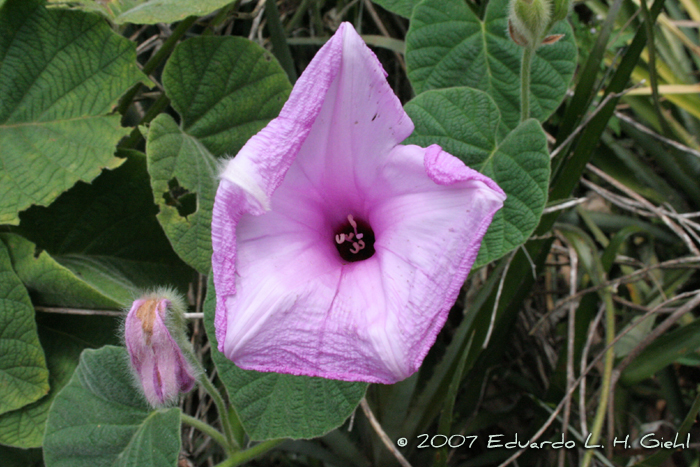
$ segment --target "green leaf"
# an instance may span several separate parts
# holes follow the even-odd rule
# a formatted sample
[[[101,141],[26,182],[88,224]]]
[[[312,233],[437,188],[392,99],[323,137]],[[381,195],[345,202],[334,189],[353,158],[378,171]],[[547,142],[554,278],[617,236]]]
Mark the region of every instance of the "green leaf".
[[[4,242],[8,249],[15,271],[26,287],[33,293],[35,304],[68,307],[96,309],[108,309],[119,308],[127,304],[122,302],[124,292],[128,293],[128,289],[103,292],[90,285],[85,279],[59,263],[44,250],[37,254],[37,248],[33,243],[16,234],[0,234],[0,241]]]
[[[262,440],[287,437],[292,438],[314,438],[325,434],[341,425],[352,413],[363,397],[367,387],[366,383],[348,382],[312,377],[273,373],[264,373],[240,369],[217,350],[218,346],[215,335],[214,320],[216,302],[213,281],[210,276],[207,296],[203,306],[205,327],[211,344],[212,359],[216,365],[219,375],[227,390],[230,399],[248,435],[254,440]]]
[[[98,350],[85,350],[81,356],[79,365],[69,382],[58,394],[49,412],[44,443],[44,453],[46,467],[175,467],[180,449],[180,410],[175,408],[152,411],[143,398],[133,387],[126,349],[108,346]]]
[[[147,138],[148,167],[155,201],[160,209],[158,219],[177,253],[189,264],[205,275],[210,269],[211,247],[211,214],[217,183],[216,178],[218,170],[217,157],[235,155],[246,141],[277,115],[288,96],[291,86],[279,64],[268,52],[252,42],[240,37],[199,37],[184,41],[176,47],[163,72],[164,87],[181,119],[180,127],[166,114],[159,115],[152,123]]]
[[[25,288],[13,270],[8,252],[4,244],[0,241],[0,414],[20,408],[39,399],[49,391],[48,372],[43,352],[39,342],[32,304]]]
[[[146,78],[137,68],[134,43],[114,33],[100,17],[77,12],[45,9],[39,0],[8,0],[0,14],[0,118],[0,223],[18,224],[18,213],[33,204],[47,205],[79,180],[92,181],[103,167],[117,167],[123,161],[113,156],[116,144],[129,130],[121,127],[119,115],[107,115],[121,94],[138,81]]]
[[[228,4],[232,0],[111,0],[107,2],[103,0],[49,0],[50,4],[60,7],[73,7],[102,14],[117,24],[130,23],[143,24],[170,23],[182,20],[189,16],[204,16]]]
[[[151,124],[148,135],[147,149],[154,196],[161,209],[157,217],[163,229],[181,258],[203,274],[207,274],[211,265],[211,228],[212,212],[216,188],[217,162],[214,156],[195,138],[182,131],[170,115],[161,114]]]
[[[406,104],[405,109],[415,124],[415,131],[405,143],[425,146],[436,143],[446,151],[461,159],[468,166],[492,178],[508,194],[504,206],[495,216],[483,240],[474,268],[479,267],[502,256],[525,242],[537,225],[546,202],[550,167],[545,135],[538,122],[533,119],[525,121],[499,142],[497,138],[500,118],[496,104],[485,92],[463,87],[428,91]]]
[[[621,374],[620,381],[624,386],[630,386],[639,383],[680,358],[694,351],[700,347],[700,319],[696,319],[691,323],[664,334],[658,338],[638,355],[625,369]]]
[[[39,328],[41,343],[46,355],[49,377],[50,391],[46,396],[33,403],[16,410],[0,416],[0,443],[22,448],[42,447],[45,425],[50,407],[58,392],[63,388],[70,378],[78,363],[78,358],[84,346],[81,342],[61,332],[45,328]]]
[[[416,5],[421,1],[419,0],[371,0],[375,3],[387,10],[398,15],[402,16],[406,18],[410,18],[413,10]]]
[[[491,0],[487,7],[484,21],[480,20],[463,0],[425,0],[416,6],[406,38],[406,60],[409,78],[417,94],[432,89],[466,86],[486,91],[495,101],[501,113],[503,125],[512,130],[518,125],[520,117],[520,80],[519,76],[522,51],[508,36],[507,30],[508,0]],[[572,28],[565,22],[560,22],[552,29],[552,34],[565,34],[564,38],[552,45],[540,47],[533,58],[531,73],[531,116],[541,121],[546,120],[563,100],[576,65],[576,50]]]
[[[94,348],[109,344],[118,344],[117,330],[121,323],[121,318],[102,316],[85,316],[39,312],[36,317],[38,326],[40,342],[46,354],[49,377],[50,390],[47,395],[35,402],[0,416],[0,443],[25,448],[38,447],[42,445],[46,421],[50,407],[57,394],[68,382],[78,364],[81,351],[89,346]],[[4,459],[0,452],[0,459]],[[26,463],[20,466],[26,467]]]
[[[167,283],[185,290],[192,271],[176,256],[155,217],[157,209],[152,200],[145,160],[143,156],[131,156],[120,168],[105,171],[90,185],[81,182],[62,195],[49,207],[33,207],[21,214],[20,232],[36,245],[36,251],[26,245],[21,248],[18,241],[12,252],[15,266],[27,287],[38,292],[41,304],[63,306],[105,308],[120,308],[129,304],[138,291]]]

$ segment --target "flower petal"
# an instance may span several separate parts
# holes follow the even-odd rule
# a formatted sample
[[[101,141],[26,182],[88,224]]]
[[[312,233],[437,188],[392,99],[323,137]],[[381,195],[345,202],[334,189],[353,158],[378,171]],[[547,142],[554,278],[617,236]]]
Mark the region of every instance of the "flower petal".
[[[369,382],[392,383],[405,378],[417,370],[442,327],[475,258],[482,238],[494,214],[502,205],[505,195],[493,182],[435,146],[425,149],[414,146],[398,146],[382,159],[382,168],[374,177],[374,188],[368,191],[369,206],[368,218],[377,235],[376,254],[368,260],[347,264],[340,260],[321,215],[323,208],[303,210],[300,206],[313,206],[319,202],[314,191],[290,190],[286,179],[273,197],[273,210],[261,216],[246,216],[238,225],[239,256],[236,294],[228,296],[225,302],[228,314],[225,354],[243,368]]]
[[[310,190],[309,180],[319,180],[313,187],[328,197],[335,193],[355,193],[352,199],[361,202],[361,191],[350,182],[367,178],[347,175],[356,171],[369,170],[377,163],[371,160],[388,151],[413,132],[413,125],[386,81],[384,69],[349,23],[343,23],[335,34],[319,51],[296,83],[290,97],[277,118],[247,142],[235,158],[229,161],[221,175],[222,181],[216,195],[212,221],[213,269],[217,298],[215,322],[219,350],[223,352],[227,317],[223,297],[236,293],[236,227],[243,214],[259,215],[271,209],[271,198],[295,160],[300,161],[294,169],[297,180],[306,180],[304,190]],[[325,199],[347,212],[347,196],[342,199]]]
[[[467,167],[458,159],[434,145],[426,149],[415,146],[398,146],[392,151],[375,183],[370,221],[376,232],[381,232],[375,244],[376,255],[381,259],[381,273],[384,279],[384,293],[391,320],[399,330],[390,335],[397,341],[386,345],[384,355],[399,348],[397,358],[404,357],[404,378],[416,371],[442,328],[462,286],[477,256],[482,239],[495,214],[503,205],[505,194],[492,180]]]
[[[214,253],[212,260],[217,298],[216,327],[219,350],[242,368],[358,381],[393,383],[416,371],[444,323],[478,251],[480,242],[495,212],[502,206],[505,195],[496,185],[435,145],[427,149],[398,145],[414,128],[387,84],[381,65],[349,25],[344,24],[313,60],[296,85],[280,116],[252,138],[224,170],[215,203],[212,230]],[[350,213],[370,224],[376,237],[375,254],[367,260],[348,263],[342,260],[334,243],[334,235]]]

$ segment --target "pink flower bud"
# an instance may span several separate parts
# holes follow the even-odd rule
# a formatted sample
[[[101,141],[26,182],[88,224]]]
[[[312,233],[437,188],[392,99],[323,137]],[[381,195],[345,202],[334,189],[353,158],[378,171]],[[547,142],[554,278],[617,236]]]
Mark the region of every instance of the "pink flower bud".
[[[125,342],[136,378],[148,402],[155,407],[163,406],[177,401],[179,394],[191,390],[195,382],[195,372],[192,365],[184,356],[178,342],[185,342],[184,333],[178,323],[181,313],[180,300],[176,297],[164,297],[158,292],[135,301],[132,306],[125,320],[124,333]],[[175,333],[175,339],[171,333]]]

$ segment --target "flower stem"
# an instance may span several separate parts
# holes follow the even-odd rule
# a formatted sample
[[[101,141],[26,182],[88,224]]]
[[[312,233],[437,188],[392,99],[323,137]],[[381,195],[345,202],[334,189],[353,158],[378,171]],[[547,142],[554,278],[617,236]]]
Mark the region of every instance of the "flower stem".
[[[197,16],[190,16],[179,23],[168,39],[163,44],[159,50],[154,54],[142,68],[143,73],[148,76],[155,70],[170,53],[174,48],[178,41],[197,20]],[[121,99],[117,108],[118,112],[123,115],[131,104],[133,99],[141,88],[142,84],[140,82],[131,87]]]
[[[231,423],[226,405],[220,393],[207,377],[205,372],[199,361],[195,359],[197,365],[200,372],[199,382],[210,396],[215,404],[220,417],[227,443],[235,451],[240,450],[240,445],[235,440]]]
[[[193,427],[212,438],[216,443],[223,447],[228,456],[233,454],[223,434],[210,425],[196,418],[183,413],[181,413],[181,422]]]
[[[523,49],[521,68],[521,122],[523,122],[529,118],[530,110],[529,102],[530,92],[530,85],[531,65],[533,56],[534,48],[532,45],[526,45]]]
[[[264,441],[248,449],[233,454],[229,458],[218,464],[214,467],[234,467],[244,463],[272,449],[286,440],[284,439],[274,439],[272,440]]]
[[[614,360],[614,347],[609,345],[615,340],[615,313],[612,296],[612,293],[609,288],[603,291],[604,297],[606,320],[606,345],[610,347],[605,355],[603,378],[600,393],[600,400],[591,431],[590,445],[596,444],[600,437],[606,413],[612,377]],[[585,467],[589,466],[595,450],[588,449],[585,453],[581,466]]]

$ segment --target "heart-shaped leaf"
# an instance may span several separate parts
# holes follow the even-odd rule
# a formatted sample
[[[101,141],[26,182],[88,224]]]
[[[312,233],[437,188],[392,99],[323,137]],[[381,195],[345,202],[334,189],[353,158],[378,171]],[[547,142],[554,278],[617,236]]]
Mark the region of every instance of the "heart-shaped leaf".
[[[177,462],[181,444],[180,437],[180,412],[178,408],[151,410],[142,396],[133,388],[126,349],[108,346],[97,350],[86,350],[82,353],[79,364],[68,384],[59,392],[49,412],[44,443],[44,458],[47,467],[174,467]]]
[[[211,214],[217,183],[217,157],[234,156],[247,140],[265,126],[269,120],[275,117],[288,97],[291,87],[285,73],[271,54],[252,42],[240,37],[200,37],[187,40],[177,46],[165,67],[163,74],[164,87],[181,119],[179,127],[168,114],[160,114],[151,124],[147,140],[148,167],[155,201],[160,208],[158,219],[177,253],[189,264],[204,274],[209,273],[211,257]]]
[[[262,440],[287,437],[292,438],[311,438],[321,436],[341,425],[352,413],[364,395],[367,387],[367,383],[348,382],[312,377],[273,373],[264,373],[240,369],[217,350],[218,345],[215,337],[214,318],[216,301],[213,282],[210,277],[207,296],[203,306],[205,316],[204,320],[207,335],[210,339],[212,356],[220,377],[226,388],[230,399],[248,435],[255,440]]]
[[[21,281],[13,271],[10,257],[4,243],[0,241],[0,414],[20,408],[44,396],[49,391],[48,371],[42,349],[39,342],[34,315],[34,310],[26,290]]]
[[[432,89],[466,86],[486,91],[495,101],[501,113],[502,123],[512,131],[520,122],[520,82],[519,71],[523,49],[510,39],[507,32],[508,0],[489,0],[484,21],[479,19],[463,0],[424,0],[414,9],[409,30],[406,37],[406,63],[410,80],[417,94]],[[559,105],[564,97],[576,65],[576,50],[572,28],[565,22],[560,22],[552,30],[552,34],[564,34],[564,38],[554,44],[540,47],[533,58],[531,73],[531,116],[541,121],[545,121]]]
[[[505,192],[507,196],[504,206],[495,216],[484,238],[474,268],[479,267],[504,255],[526,241],[538,223],[546,202],[550,170],[550,161],[544,132],[537,120],[531,119],[519,125],[500,142],[498,136],[500,115],[495,102],[485,92],[465,87],[427,91],[406,104],[405,109],[415,124],[415,131],[406,142],[425,146],[436,143],[448,152],[463,160],[466,165],[492,178]]]
[[[39,0],[8,0],[0,11],[0,144],[0,223],[18,224],[18,213],[33,204],[47,205],[79,180],[90,181],[98,175],[103,167],[116,167],[123,161],[114,157],[115,145],[129,130],[120,126],[120,115],[107,115],[121,94],[136,82],[146,78],[136,67],[135,44],[113,32],[101,17],[80,12],[46,9]]]

